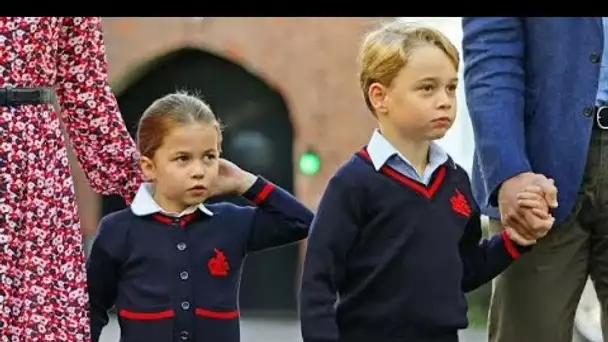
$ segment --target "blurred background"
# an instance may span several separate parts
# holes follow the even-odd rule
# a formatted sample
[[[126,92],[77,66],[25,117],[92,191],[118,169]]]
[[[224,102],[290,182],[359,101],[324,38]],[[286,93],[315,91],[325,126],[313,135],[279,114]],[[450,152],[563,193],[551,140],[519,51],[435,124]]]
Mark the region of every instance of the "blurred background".
[[[314,211],[330,176],[355,151],[367,142],[374,127],[374,120],[366,108],[358,85],[356,56],[364,33],[388,18],[230,18],[183,17],[179,18],[103,18],[111,84],[120,106],[123,117],[133,135],[141,112],[155,99],[178,89],[196,90],[204,96],[226,127],[224,141],[225,156],[251,172],[262,174],[294,194]],[[304,243],[250,256],[245,263],[240,298],[243,315],[242,333],[243,341],[294,342],[301,341],[297,320],[296,297],[304,247]],[[72,162],[83,230],[88,242],[93,238],[100,217],[126,206],[120,197],[99,197],[89,188],[79,167]],[[439,142],[466,171],[471,169],[474,142],[463,90],[460,86],[457,121],[446,137]],[[462,332],[462,342],[487,342],[485,328],[491,287],[487,286],[469,295],[471,328]],[[577,316],[577,339],[599,341],[599,316],[593,289],[588,288]],[[419,22],[439,28],[460,48],[462,35],[459,17],[403,17],[402,20]],[[103,332],[103,342],[117,342],[119,332],[115,321]]]

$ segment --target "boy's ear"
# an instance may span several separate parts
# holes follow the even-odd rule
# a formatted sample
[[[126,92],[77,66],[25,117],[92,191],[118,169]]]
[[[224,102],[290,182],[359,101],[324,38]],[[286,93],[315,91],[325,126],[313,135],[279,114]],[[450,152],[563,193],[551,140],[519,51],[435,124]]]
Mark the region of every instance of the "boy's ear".
[[[156,169],[154,163],[152,159],[145,156],[141,156],[140,161],[140,165],[143,172],[145,178],[149,181],[154,181],[156,178]]]
[[[387,97],[388,91],[386,87],[378,82],[374,82],[369,86],[368,91],[368,96],[370,103],[374,109],[376,113],[381,114],[387,112]]]

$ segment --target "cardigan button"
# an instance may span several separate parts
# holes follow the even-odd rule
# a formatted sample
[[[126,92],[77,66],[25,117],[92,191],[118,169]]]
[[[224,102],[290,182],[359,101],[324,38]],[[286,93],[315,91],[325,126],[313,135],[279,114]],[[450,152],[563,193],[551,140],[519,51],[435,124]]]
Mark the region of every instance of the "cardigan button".
[[[180,277],[182,280],[186,280],[190,277],[189,276],[188,272],[184,271],[183,271],[181,272],[180,273]]]
[[[181,303],[181,308],[185,311],[189,310],[190,306],[190,303],[186,301],[185,301]]]
[[[188,246],[184,243],[182,242],[177,244],[177,249],[180,251],[184,251],[187,247]]]
[[[180,339],[183,341],[188,341],[189,339],[189,332],[187,331],[182,331],[180,334]]]

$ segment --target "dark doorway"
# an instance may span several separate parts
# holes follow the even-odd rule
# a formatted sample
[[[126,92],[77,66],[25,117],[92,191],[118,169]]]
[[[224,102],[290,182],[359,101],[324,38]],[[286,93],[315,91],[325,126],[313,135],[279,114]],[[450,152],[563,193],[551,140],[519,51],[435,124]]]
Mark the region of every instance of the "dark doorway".
[[[293,131],[286,103],[278,92],[272,89],[262,80],[239,65],[213,54],[196,49],[182,49],[161,58],[127,89],[117,97],[123,116],[133,136],[142,111],[157,98],[180,89],[201,93],[225,126],[223,150],[225,157],[251,172],[263,175],[288,191],[293,192],[293,160],[292,155]],[[240,295],[242,309],[272,311],[296,310],[295,286],[299,259],[298,246],[293,246],[262,252],[248,257],[245,264]],[[124,208],[126,203],[120,198],[107,196],[103,201],[103,214]],[[240,201],[232,198],[234,202]]]

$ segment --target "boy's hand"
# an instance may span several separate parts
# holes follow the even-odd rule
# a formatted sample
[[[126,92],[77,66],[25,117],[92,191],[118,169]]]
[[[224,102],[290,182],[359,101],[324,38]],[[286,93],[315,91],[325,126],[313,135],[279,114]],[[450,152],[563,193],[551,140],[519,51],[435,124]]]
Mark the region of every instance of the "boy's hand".
[[[524,172],[504,182],[501,186],[498,195],[498,201],[501,218],[501,221],[504,227],[510,227],[514,229],[523,237],[528,240],[534,240],[545,235],[551,227],[542,219],[527,208],[519,205],[517,195],[523,192],[527,187],[537,185],[531,189],[527,189],[539,194],[544,198],[546,203],[552,208],[557,208],[557,189],[553,180],[542,175],[529,172]],[[538,208],[534,211],[538,213]]]
[[[553,179],[547,178],[542,185],[537,182],[537,184],[533,185],[526,186],[519,194],[533,193],[537,194],[543,198],[548,208],[553,209],[557,208],[558,206],[557,198],[558,190]]]
[[[508,227],[504,228],[507,234],[512,241],[521,246],[529,246],[535,244],[536,244],[537,240],[528,240],[522,237],[517,231],[512,228]]]
[[[550,207],[546,200],[545,194],[543,190],[540,186],[536,185],[526,186],[523,191],[517,194],[517,202],[520,207],[529,209],[538,217],[544,220],[554,219],[549,212]]]
[[[542,224],[547,226],[547,232],[552,227],[555,220],[553,216],[549,212],[551,206],[547,203],[546,194],[540,186],[535,185],[525,187],[524,190],[517,195],[517,202],[520,207],[527,209],[526,216],[533,215],[542,220]],[[529,240],[524,238],[513,229],[509,227],[504,227],[507,232],[508,236],[516,243],[523,246],[527,246],[536,243],[536,240]],[[558,191],[555,189],[550,189],[551,192]]]

